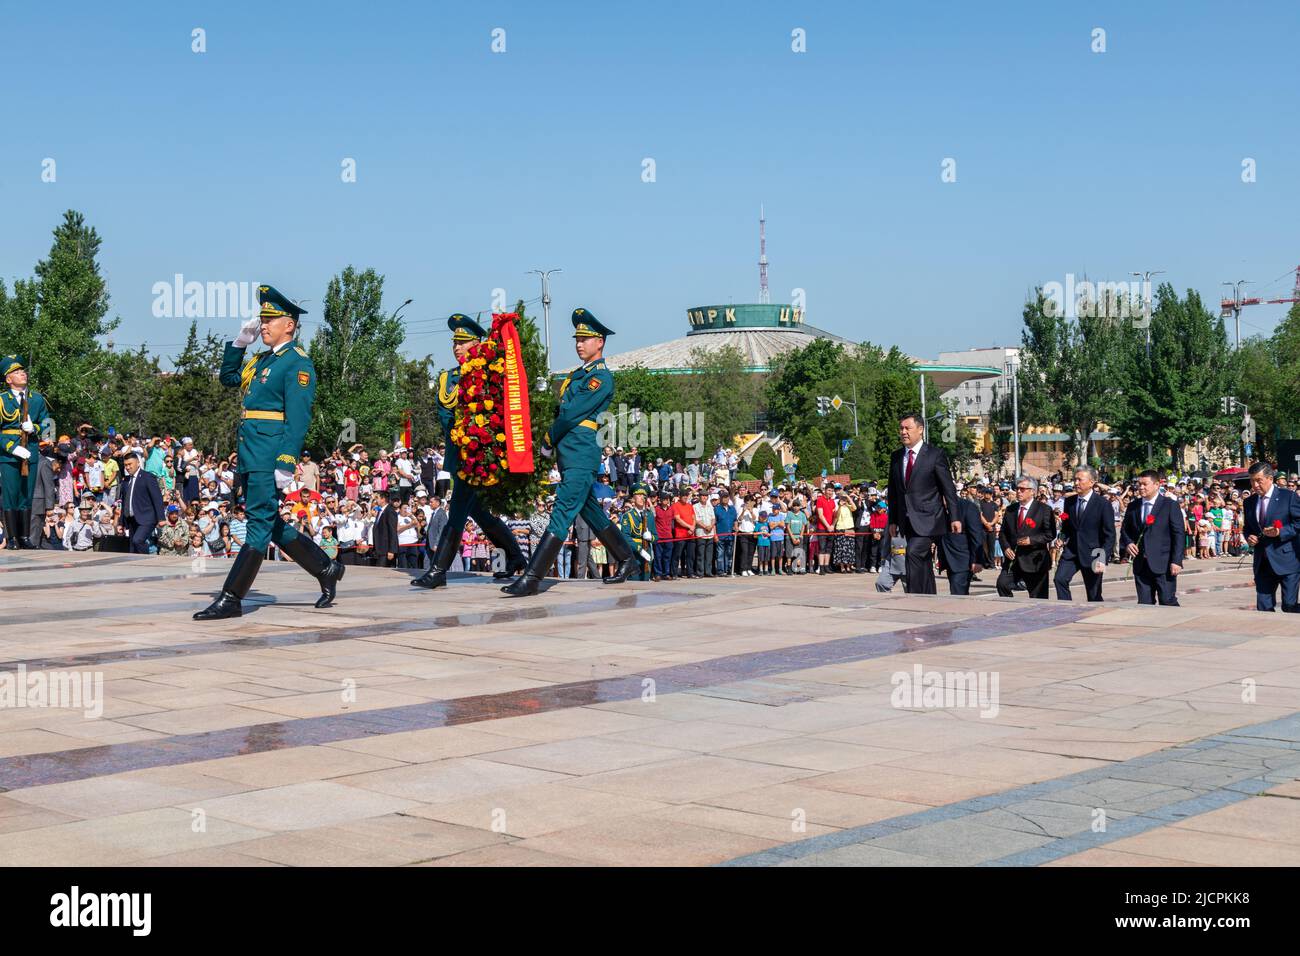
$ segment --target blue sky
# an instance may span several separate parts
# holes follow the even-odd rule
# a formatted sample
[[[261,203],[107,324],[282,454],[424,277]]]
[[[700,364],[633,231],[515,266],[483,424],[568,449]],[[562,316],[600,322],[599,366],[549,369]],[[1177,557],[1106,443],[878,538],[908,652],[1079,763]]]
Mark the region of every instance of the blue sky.
[[[1218,299],[1221,280],[1251,278],[1267,296],[1288,295],[1300,253],[1300,137],[1295,120],[1300,5],[1292,3],[539,3],[329,3],[75,3],[54,7],[6,2],[0,8],[0,278],[29,276],[64,208],[81,209],[104,238],[102,263],[121,325],[114,342],[176,351],[189,320],[154,318],[152,286],[180,272],[193,281],[265,281],[302,300],[317,321],[327,279],[348,264],[384,272],[389,305],[409,297],[407,353],[447,356],[446,314],[488,309],[493,288],[534,299],[540,287],[528,269],[562,267],[551,286],[560,337],[572,307],[587,306],[618,332],[612,352],[684,335],[688,306],[757,299],[757,209],[766,204],[772,300],[806,289],[808,322],[848,337],[898,345],[916,355],[1017,341],[1026,291],[1072,274],[1119,281],[1138,269],[1164,269],[1175,286]],[[1242,334],[1271,330],[1285,306],[1247,309]],[[191,53],[192,28],[206,29],[207,53]],[[344,157],[357,160],[357,183],[340,181]],[[806,29],[807,53],[791,52],[792,29]],[[939,181],[944,158],[957,160],[957,182]],[[1242,158],[1257,161],[1257,182],[1241,182]],[[1106,53],[1090,51],[1093,28],[1106,29]],[[40,181],[45,157],[57,160],[57,182]],[[505,29],[506,53],[491,52],[492,29]],[[655,159],[657,181],[642,182],[643,158]],[[229,335],[235,321],[209,323]]]

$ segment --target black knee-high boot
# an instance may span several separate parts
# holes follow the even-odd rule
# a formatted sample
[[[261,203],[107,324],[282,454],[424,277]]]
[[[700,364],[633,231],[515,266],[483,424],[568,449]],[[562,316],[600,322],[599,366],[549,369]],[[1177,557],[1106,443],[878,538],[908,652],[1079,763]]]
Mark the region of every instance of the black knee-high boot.
[[[300,533],[291,541],[281,542],[280,549],[301,567],[318,580],[323,594],[315,603],[315,608],[327,608],[334,602],[338,582],[343,576],[346,567],[339,561],[330,559],[326,553],[310,538]]]
[[[463,526],[457,530],[448,525],[444,530],[430,569],[422,576],[411,581],[412,585],[432,590],[446,585],[446,574],[460,546],[463,534]]]
[[[3,521],[5,532],[7,549],[22,549],[18,515],[17,511],[6,509],[3,513]]]
[[[221,592],[217,599],[207,608],[194,614],[193,620],[209,620],[238,617],[242,615],[241,601],[251,587],[264,557],[264,552],[244,545],[238,553]]]
[[[503,592],[512,596],[524,596],[537,594],[541,580],[551,568],[564,542],[562,537],[558,537],[547,531],[541,538],[524,573],[509,585],[502,587]]]
[[[598,539],[603,543],[617,567],[615,573],[604,580],[605,584],[623,583],[630,576],[638,571],[641,559],[634,549],[630,547],[622,533],[616,525],[611,524],[597,534]]]

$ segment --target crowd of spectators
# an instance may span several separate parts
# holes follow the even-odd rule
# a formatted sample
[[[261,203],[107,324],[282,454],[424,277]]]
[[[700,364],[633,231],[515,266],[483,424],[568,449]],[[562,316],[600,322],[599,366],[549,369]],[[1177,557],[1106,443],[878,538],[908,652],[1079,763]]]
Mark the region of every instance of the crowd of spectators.
[[[633,491],[642,488],[655,539],[645,571],[654,580],[723,575],[751,576],[878,572],[889,563],[891,546],[885,490],[872,482],[795,480],[769,470],[752,480],[736,479],[743,463],[735,451],[720,448],[708,459],[645,461],[637,449],[605,448],[593,491],[612,521],[634,506]],[[159,486],[166,515],[149,538],[149,551],[171,556],[229,558],[241,548],[246,525],[235,455],[202,450],[188,437],[99,434],[89,424],[43,448],[38,466],[47,470],[34,501],[31,538],[42,548],[77,550],[127,550],[120,494],[126,474],[125,458],[135,455]],[[427,568],[447,520],[446,498],[452,476],[443,468],[445,446],[371,452],[356,444],[318,462],[304,452],[281,510],[282,518],[342,562],[410,569]],[[1183,509],[1190,555],[1205,559],[1244,553],[1242,504],[1248,492],[1228,483],[1173,477],[1164,489]],[[978,504],[985,531],[986,567],[1001,568],[1002,556],[996,533],[1005,509],[1016,505],[1011,483],[966,478],[957,488]],[[602,577],[614,573],[613,561],[580,517],[552,572],[563,577]],[[541,498],[531,514],[503,516],[527,556],[546,528],[553,498]],[[489,570],[493,546],[470,520],[453,570]],[[1040,484],[1038,496],[1059,513],[1073,485],[1058,473]],[[1111,499],[1118,522],[1136,490],[1123,481],[1100,484],[1099,491]]]

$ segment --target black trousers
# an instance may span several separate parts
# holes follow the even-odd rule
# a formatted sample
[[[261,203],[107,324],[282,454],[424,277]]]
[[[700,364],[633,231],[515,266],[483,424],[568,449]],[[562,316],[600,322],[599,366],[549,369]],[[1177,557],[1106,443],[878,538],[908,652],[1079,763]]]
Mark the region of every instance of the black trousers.
[[[948,573],[949,591],[950,595],[969,595],[970,591],[971,573],[969,569],[962,571],[950,569]]]
[[[937,590],[933,567],[932,554],[933,539],[927,536],[913,536],[907,536],[906,561],[907,592],[911,594],[936,594]]]
[[[1082,574],[1087,601],[1092,602],[1103,602],[1102,591],[1103,575],[1096,574],[1088,564],[1080,564],[1076,556],[1062,552],[1059,559],[1054,581],[1058,600],[1071,601],[1070,583],[1077,571]]]
[[[1035,599],[1047,599],[1049,595],[1048,581],[1051,568],[1049,563],[1037,572],[1027,572],[1020,569],[1013,558],[1005,561],[996,583],[997,590],[1000,596],[1012,597],[1014,593],[1013,583],[1018,579],[1025,585],[1029,597]]]
[[[1273,612],[1276,604],[1276,592],[1280,586],[1282,594],[1282,611],[1288,613],[1300,613],[1300,571],[1282,576],[1274,571],[1266,554],[1259,560],[1255,576],[1257,599],[1256,610]]]
[[[133,517],[127,517],[126,522],[126,530],[130,540],[129,551],[135,554],[149,554],[149,541],[156,527],[154,524],[142,525]]]
[[[1145,555],[1140,555],[1133,561],[1133,575],[1139,604],[1153,605],[1157,603],[1164,606],[1179,606],[1176,594],[1176,578],[1168,573],[1158,574],[1151,569],[1147,562]]]

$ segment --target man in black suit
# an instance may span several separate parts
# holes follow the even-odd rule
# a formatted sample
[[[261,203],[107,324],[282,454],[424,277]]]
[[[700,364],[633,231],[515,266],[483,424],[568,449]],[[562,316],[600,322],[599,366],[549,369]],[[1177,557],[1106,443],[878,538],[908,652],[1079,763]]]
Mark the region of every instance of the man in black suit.
[[[1038,482],[1034,479],[1022,475],[1016,485],[1017,505],[1005,511],[1000,536],[1004,557],[1004,564],[996,584],[999,596],[1012,597],[1016,579],[1023,583],[1030,598],[1047,599],[1051,557],[1050,546],[1056,535],[1056,523],[1053,509],[1043,502],[1036,500]]]
[[[1060,517],[1060,526],[1064,540],[1054,580],[1058,600],[1071,600],[1070,584],[1076,572],[1081,572],[1088,602],[1103,602],[1102,592],[1103,576],[1113,550],[1116,538],[1114,509],[1107,498],[1096,490],[1097,472],[1093,467],[1084,465],[1075,470],[1075,494],[1066,498]]]
[[[1300,495],[1275,483],[1273,468],[1267,462],[1256,462],[1249,471],[1253,494],[1246,499],[1244,506],[1244,533],[1253,550],[1254,577],[1257,599],[1257,610],[1271,612],[1275,609],[1277,589],[1281,587],[1283,613],[1300,613],[1300,560],[1297,556],[1295,543],[1300,531]]]
[[[130,541],[129,552],[139,554],[149,554],[149,543],[157,526],[164,520],[165,512],[159,484],[155,476],[143,470],[139,456],[133,452],[124,457],[123,465],[126,475],[121,497],[122,505],[121,517],[124,530]]]
[[[946,455],[942,450],[925,442],[921,415],[909,413],[900,418],[899,431],[902,447],[894,452],[891,459],[888,493],[890,537],[901,534],[907,541],[906,564],[907,593],[936,594],[936,588],[931,553],[934,543],[946,533],[962,534],[962,523],[958,518],[958,498]]]
[[[377,492],[373,495],[375,503],[382,505],[382,509],[376,519],[373,530],[373,538],[375,562],[377,566],[391,568],[396,566],[396,559],[399,549],[397,523],[397,512],[390,502],[388,493]]]
[[[1128,505],[1121,528],[1120,546],[1133,562],[1133,574],[1139,604],[1155,604],[1158,596],[1160,605],[1179,606],[1176,594],[1176,576],[1181,572],[1185,549],[1185,518],[1177,503],[1161,493],[1159,472],[1148,470],[1140,473],[1138,480],[1139,497]]]
[[[968,498],[958,498],[958,509],[953,515],[961,523],[962,531],[958,533],[950,532],[942,536],[938,552],[940,569],[947,572],[950,595],[969,595],[972,575],[978,573],[987,562],[983,542],[984,538],[979,508],[975,501]]]

